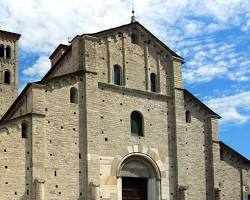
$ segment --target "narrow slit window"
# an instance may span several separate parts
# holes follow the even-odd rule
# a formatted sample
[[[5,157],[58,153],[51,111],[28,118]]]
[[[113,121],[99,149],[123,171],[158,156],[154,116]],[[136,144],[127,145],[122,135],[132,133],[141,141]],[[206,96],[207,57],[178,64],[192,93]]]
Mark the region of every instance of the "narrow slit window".
[[[130,119],[131,117],[131,134],[134,135],[139,136],[143,136],[143,117],[141,113],[137,111],[133,111],[131,114]]]
[[[76,88],[74,87],[73,86],[70,90],[70,103],[74,103],[77,104],[78,102],[78,92]]]
[[[4,83],[6,84],[10,84],[11,80],[10,76],[10,72],[9,71],[5,71],[4,74]]]
[[[133,33],[131,35],[131,43],[134,44],[138,44],[139,43],[137,34]]]
[[[4,46],[2,45],[0,45],[0,57],[4,58]]]
[[[21,126],[21,130],[22,138],[28,138],[28,126],[27,122],[22,122]]]
[[[150,75],[151,89],[152,92],[156,92],[157,90],[156,86],[157,87],[156,73],[155,75],[155,73],[151,73]]]
[[[122,73],[121,66],[119,65],[114,65],[114,84],[117,85],[122,85],[122,81],[121,76],[122,78]]]
[[[186,123],[191,123],[191,112],[190,111],[186,111],[185,116],[186,114],[185,118],[186,116]]]
[[[8,46],[7,45],[6,52],[6,58],[10,59],[11,57],[11,48]]]

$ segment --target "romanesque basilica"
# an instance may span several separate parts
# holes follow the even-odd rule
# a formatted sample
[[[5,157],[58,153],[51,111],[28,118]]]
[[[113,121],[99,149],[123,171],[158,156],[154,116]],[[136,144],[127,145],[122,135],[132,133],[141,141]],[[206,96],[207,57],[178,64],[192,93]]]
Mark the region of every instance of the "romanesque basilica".
[[[28,84],[18,96],[18,48],[19,34],[0,30],[0,180],[0,200],[250,200],[250,161],[219,140],[218,123],[220,116],[209,108],[183,87],[182,66],[184,59],[169,48],[142,25],[133,18],[131,23],[95,33],[78,35],[67,45],[60,44],[50,56],[51,68],[40,81]]]

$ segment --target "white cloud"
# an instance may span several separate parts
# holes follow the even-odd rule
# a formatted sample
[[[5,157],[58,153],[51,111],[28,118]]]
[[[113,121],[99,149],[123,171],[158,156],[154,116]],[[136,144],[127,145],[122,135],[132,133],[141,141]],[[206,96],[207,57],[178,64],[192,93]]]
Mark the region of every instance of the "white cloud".
[[[191,45],[185,47],[185,54],[190,60],[186,63],[183,71],[184,79],[189,83],[209,82],[215,78],[227,79],[238,82],[249,81],[250,79],[250,58],[247,52],[238,51],[238,42],[241,46],[241,41],[232,41],[230,38],[226,41],[222,41],[218,42],[214,39],[210,39],[207,41],[197,42],[197,39],[194,40],[198,43],[193,45],[191,41],[189,44]],[[189,47],[190,52],[186,51]]]
[[[234,123],[245,123],[250,121],[250,91],[245,91],[247,92],[243,92],[229,96],[225,96],[225,97],[211,99],[207,101],[206,102],[206,103],[209,107],[213,109],[222,116],[222,121],[223,123],[227,122]]]
[[[42,56],[44,57],[39,57],[35,63],[31,66],[29,67],[25,67],[22,73],[27,76],[29,77],[33,77],[32,79],[38,80],[49,70],[50,66],[51,66],[50,61],[47,56]]]
[[[194,77],[189,79],[191,82],[212,80],[216,75],[215,71],[219,71],[218,76],[224,75],[225,71],[225,66],[219,70],[221,66],[213,62],[207,62],[208,57],[216,59],[215,53],[222,53],[223,49],[217,49],[218,45],[208,41],[202,41],[202,44],[190,46],[194,49],[188,50],[189,46],[182,50],[181,43],[187,43],[187,37],[197,37],[211,34],[215,32],[227,29],[233,26],[237,26],[243,30],[248,30],[248,26],[247,17],[249,19],[250,1],[242,0],[177,0],[173,1],[169,0],[135,0],[136,15],[139,16],[139,20],[161,39],[176,50],[182,52],[186,56],[190,55],[189,51],[199,55],[192,57],[189,70],[186,70],[186,77]],[[59,4],[57,0],[2,0],[0,3],[0,9],[1,17],[0,21],[2,28],[7,30],[21,33],[20,45],[23,51],[36,53],[40,56],[45,54],[49,55],[59,43],[67,43],[68,37],[72,38],[78,34],[98,31],[126,23],[129,23],[131,14],[131,0],[61,0]],[[244,77],[242,76],[238,77],[227,75],[228,78],[240,80],[247,80],[248,76]],[[205,66],[209,67],[208,71],[208,76],[198,77],[203,75],[199,71],[203,71]],[[33,76],[39,77],[42,73],[38,70],[33,72]],[[221,61],[224,57],[217,55],[218,61]],[[215,46],[204,47],[204,43]],[[195,70],[194,74],[187,76],[188,73],[192,73],[191,70]],[[200,55],[205,50],[209,54]],[[223,54],[231,53],[227,47],[227,51]],[[31,66],[26,68],[32,69],[35,67]],[[42,62],[38,59],[37,63]],[[24,73],[28,73],[26,69]]]
[[[245,24],[242,28],[242,30],[245,31],[249,31],[250,29],[250,19],[248,19],[248,22],[247,20]]]
[[[4,0],[0,2],[1,23],[2,27],[8,30],[22,33],[21,45],[23,49],[27,51],[40,52],[46,53],[51,52],[56,45],[62,42],[67,42],[67,37],[73,37],[84,32],[88,32],[97,31],[129,22],[131,13],[131,0],[62,0],[59,3],[55,0],[8,0]],[[161,30],[164,30],[175,27],[170,33],[169,37],[173,37],[172,33],[177,29],[183,34],[188,34],[197,35],[220,30],[238,20],[242,21],[242,24],[246,23],[241,16],[249,11],[250,5],[249,1],[241,0],[180,0],[172,1],[168,0],[164,1],[160,0],[135,0],[136,15],[140,16],[140,20],[156,33],[161,36]],[[212,23],[199,20],[190,20],[189,16],[196,17],[209,17],[214,20]],[[163,39],[169,38],[164,35]]]

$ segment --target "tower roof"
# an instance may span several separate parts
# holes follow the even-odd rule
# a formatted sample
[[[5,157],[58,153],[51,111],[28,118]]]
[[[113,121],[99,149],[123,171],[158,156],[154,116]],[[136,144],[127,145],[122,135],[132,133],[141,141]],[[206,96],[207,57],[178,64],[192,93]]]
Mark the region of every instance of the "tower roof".
[[[0,37],[8,39],[19,40],[19,39],[21,35],[20,34],[11,32],[0,30]]]

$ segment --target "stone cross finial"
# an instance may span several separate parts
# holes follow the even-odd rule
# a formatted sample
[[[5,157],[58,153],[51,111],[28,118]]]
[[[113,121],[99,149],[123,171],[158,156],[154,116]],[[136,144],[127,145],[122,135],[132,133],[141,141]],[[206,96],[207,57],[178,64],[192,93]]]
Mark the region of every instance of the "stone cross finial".
[[[132,5],[132,12],[131,23],[132,23],[136,22],[135,15],[134,2],[133,0]]]

